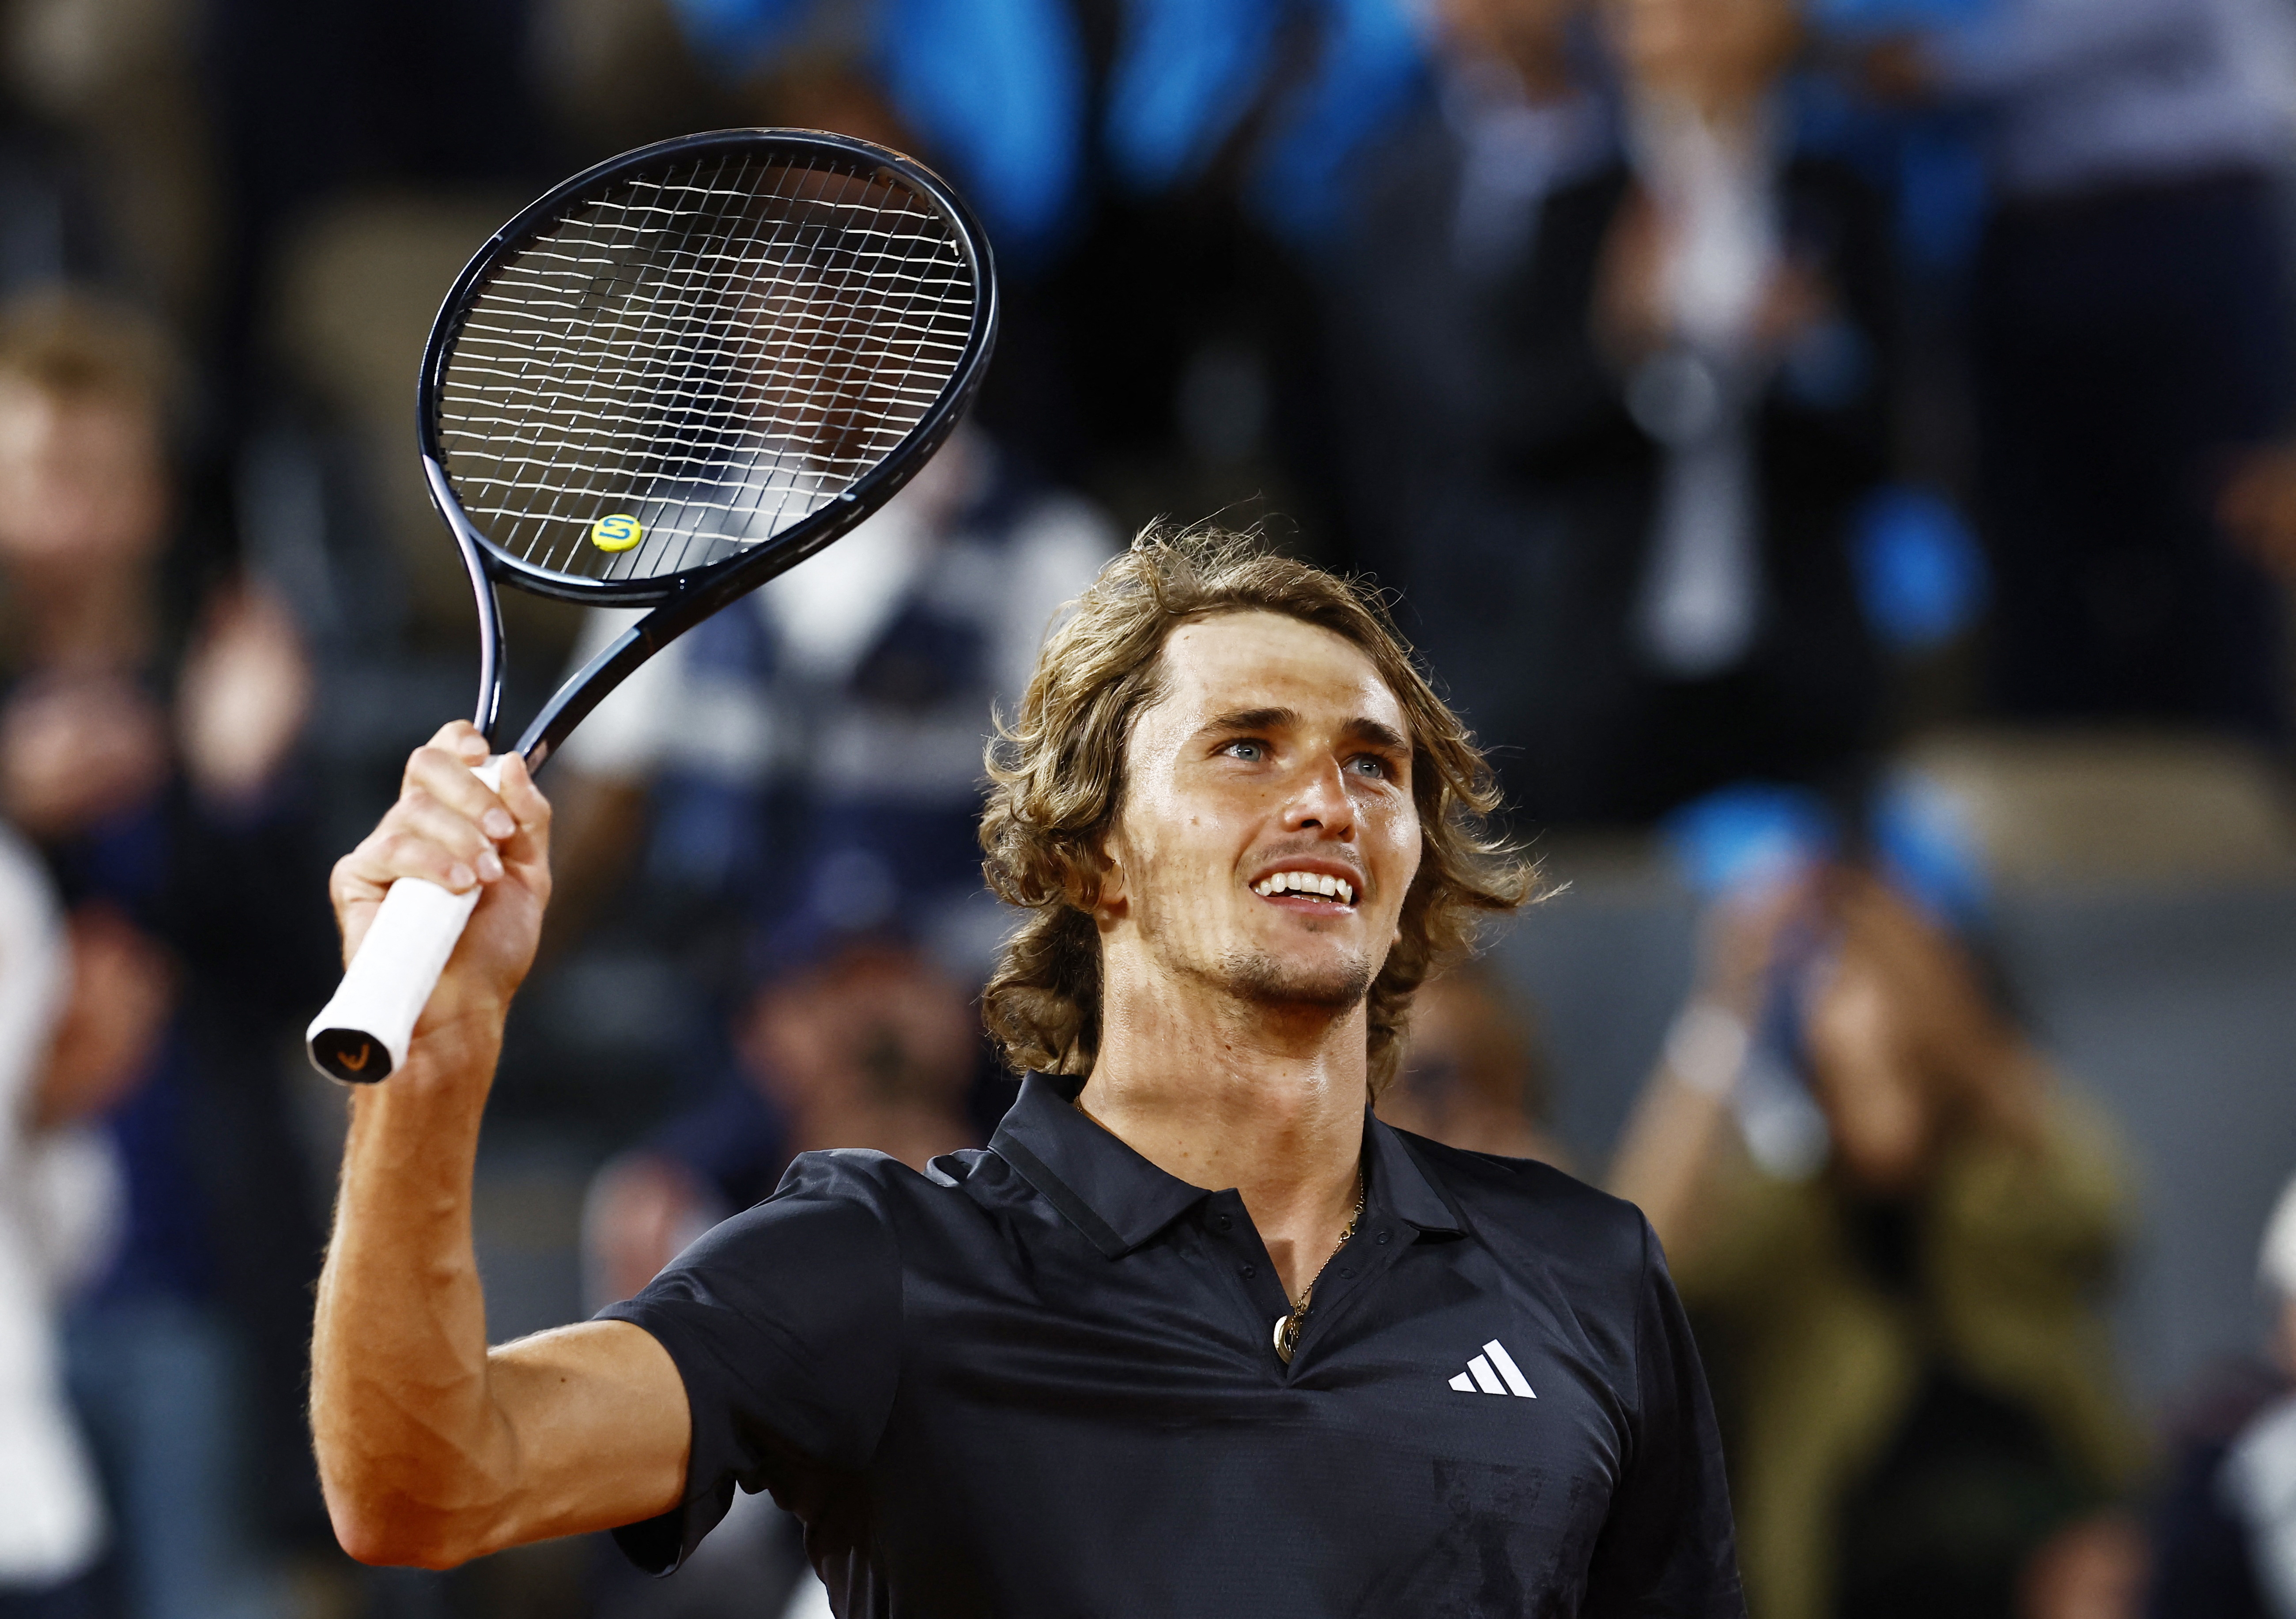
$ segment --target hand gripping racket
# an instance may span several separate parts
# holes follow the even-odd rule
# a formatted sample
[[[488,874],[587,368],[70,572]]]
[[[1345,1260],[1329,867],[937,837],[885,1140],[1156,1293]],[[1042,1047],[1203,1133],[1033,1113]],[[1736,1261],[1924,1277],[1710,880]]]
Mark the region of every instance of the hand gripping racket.
[[[963,202],[935,176],[896,152],[854,139],[805,131],[741,130],[681,137],[632,152],[580,174],[529,207],[486,243],[454,282],[430,336],[418,383],[418,442],[431,497],[464,557],[478,603],[482,643],[477,727],[494,739],[502,686],[500,586],[569,602],[654,608],[559,688],[514,745],[537,768],[578,721],[648,657],[721,607],[837,539],[893,495],[943,443],[983,375],[998,313],[989,247]],[[413,1029],[478,898],[409,878],[390,889],[336,994],[308,1029],[308,1052],[320,1070],[345,1081],[376,1081],[404,1064]]]

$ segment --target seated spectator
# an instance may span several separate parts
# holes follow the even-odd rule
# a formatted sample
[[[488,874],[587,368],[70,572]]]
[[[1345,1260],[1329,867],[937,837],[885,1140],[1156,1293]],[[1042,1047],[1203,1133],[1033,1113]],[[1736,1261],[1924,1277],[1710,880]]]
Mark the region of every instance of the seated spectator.
[[[268,595],[243,579],[168,580],[178,518],[168,452],[170,382],[162,344],[131,316],[74,294],[41,294],[0,308],[0,584],[10,630],[0,679],[0,808],[38,846],[62,895],[82,970],[103,973],[110,996],[79,1029],[68,1021],[42,1095],[47,1117],[98,1121],[122,1164],[127,1211],[118,1252],[75,1305],[68,1326],[70,1375],[111,1492],[126,1608],[144,1619],[238,1613],[265,1598],[251,1528],[322,1528],[298,1403],[319,1238],[280,1089],[279,1036],[325,993],[332,942],[285,766],[307,711],[309,675],[294,629]]]
[[[2135,1588],[2130,1535],[2103,1513],[2129,1482],[2142,1452],[2115,1378],[2102,1297],[2124,1235],[2124,1173],[2107,1131],[1999,1009],[1966,952],[1877,878],[1841,867],[1815,869],[1719,901],[1710,917],[1701,978],[1631,1122],[1612,1172],[1612,1188],[1641,1204],[1660,1237],[1701,1338],[1727,1443],[1750,1607],[1761,1619],[2058,1614],[2099,1590]],[[1814,1135],[1751,1126],[1793,1102],[1816,1124]]]
[[[612,1161],[594,1178],[585,1213],[584,1241],[590,1295],[599,1303],[629,1296],[642,1287],[686,1245],[728,1215],[765,1197],[796,1154],[834,1147],[883,1150],[914,1167],[980,1140],[964,1103],[985,1052],[969,994],[916,949],[881,936],[824,942],[817,963],[792,966],[757,992],[737,1022],[738,1072],[716,1097],[669,1122],[639,1147]],[[738,1500],[733,1513],[666,1584],[638,1578],[615,1553],[603,1579],[604,1619],[734,1619],[737,1615],[827,1612],[821,1585],[803,1555],[796,1522],[758,1496]]]
[[[2267,1358],[2218,1368],[2174,1425],[2166,1483],[2153,1514],[2154,1564],[2145,1619],[2288,1619],[2296,1614],[2296,1181],[2291,1182],[2268,1222],[2259,1267],[2259,1283],[2272,1313]]]
[[[933,1156],[977,1142],[965,1104],[982,1052],[968,994],[918,949],[880,935],[824,943],[818,961],[793,965],[758,990],[740,1015],[734,1037],[738,1072],[709,1102],[668,1122],[641,1147],[610,1164],[594,1181],[585,1224],[594,1297],[606,1303],[636,1294],[694,1235],[769,1195],[786,1164],[800,1152],[856,1146],[885,1152],[922,1171]]]
[[[1515,705],[1520,728],[1484,727],[1485,739],[1516,752],[1509,784],[1532,817],[1568,821],[1648,818],[1733,777],[1819,781],[1845,768],[1868,743],[1879,681],[1848,560],[1849,529],[1888,466],[1891,304],[1886,218],[1875,197],[1846,167],[1798,152],[1783,84],[1803,44],[1794,0],[1608,0],[1599,13],[1624,77],[1627,161],[1610,164],[1546,199],[1533,258],[1510,289],[1489,340],[1514,384],[1494,417],[1508,472],[1546,502],[1557,526],[1535,577],[1494,575],[1472,609],[1510,629],[1537,695]]]
[[[1546,1127],[1549,1100],[1546,1076],[1534,1033],[1493,972],[1479,964],[1471,964],[1424,986],[1415,996],[1405,1056],[1395,1079],[1379,1098],[1376,1112],[1389,1124],[1464,1150],[1537,1159],[1568,1170],[1567,1157]]]

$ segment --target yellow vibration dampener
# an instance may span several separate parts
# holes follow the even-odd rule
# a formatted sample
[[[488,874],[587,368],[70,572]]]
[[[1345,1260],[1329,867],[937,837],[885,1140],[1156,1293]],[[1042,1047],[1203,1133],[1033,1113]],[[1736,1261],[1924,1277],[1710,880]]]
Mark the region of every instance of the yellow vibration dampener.
[[[622,552],[636,547],[643,537],[643,527],[635,517],[626,514],[612,514],[598,519],[590,529],[590,540],[599,550],[609,552]]]

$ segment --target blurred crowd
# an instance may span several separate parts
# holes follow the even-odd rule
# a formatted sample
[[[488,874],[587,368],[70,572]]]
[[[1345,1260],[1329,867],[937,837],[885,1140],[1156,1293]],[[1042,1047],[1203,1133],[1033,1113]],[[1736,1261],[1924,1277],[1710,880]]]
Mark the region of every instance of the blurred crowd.
[[[579,1285],[593,1307],[628,1294],[708,1225],[767,1194],[798,1151],[868,1146],[913,1163],[985,1139],[1013,1089],[986,1053],[972,1002],[1002,927],[973,836],[983,742],[1059,608],[1149,519],[1259,521],[1269,545],[1373,575],[1500,768],[1523,837],[1636,841],[1704,902],[1699,973],[1618,1141],[1564,1140],[1539,1007],[1488,966],[1428,989],[1385,1117],[1462,1147],[1554,1161],[1639,1203],[1667,1245],[1717,1391],[1755,1618],[2296,1619],[2296,1198],[2256,1241],[2274,1326],[2170,1413],[2141,1407],[2116,1363],[2109,1299],[2139,1217],[2115,1123],[2044,1048],[1992,937],[1980,854],[1906,788],[1906,750],[1947,726],[2168,728],[2237,746],[2284,791],[2292,726],[2287,595],[2296,567],[2296,0],[11,0],[0,8],[0,1619],[803,1614],[822,1602],[787,1518],[748,1500],[674,1581],[644,1582],[599,1551],[491,1582],[363,1575],[332,1550],[302,1433],[303,1360],[340,1111],[299,1066],[299,1026],[332,982],[324,870],[387,803],[406,748],[472,704],[476,635],[460,563],[429,512],[408,427],[421,341],[452,273],[504,217],[562,173],[650,138],[745,123],[832,128],[911,151],[953,178],[990,227],[1009,311],[989,384],[948,448],[855,535],[680,641],[597,711],[552,764],[560,893],[494,1102],[500,1131],[571,1144],[585,1167]],[[526,711],[626,620],[509,600],[510,707]]]

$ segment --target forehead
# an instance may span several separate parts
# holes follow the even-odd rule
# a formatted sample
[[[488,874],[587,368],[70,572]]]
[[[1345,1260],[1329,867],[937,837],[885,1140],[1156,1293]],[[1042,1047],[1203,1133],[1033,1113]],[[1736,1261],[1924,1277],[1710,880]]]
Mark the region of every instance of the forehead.
[[[1168,637],[1162,653],[1163,694],[1148,713],[1167,725],[1193,725],[1220,714],[1262,709],[1289,709],[1308,721],[1345,722],[1361,718],[1380,721],[1400,734],[1410,735],[1409,718],[1367,653],[1333,631],[1285,615],[1249,610],[1184,624]]]

